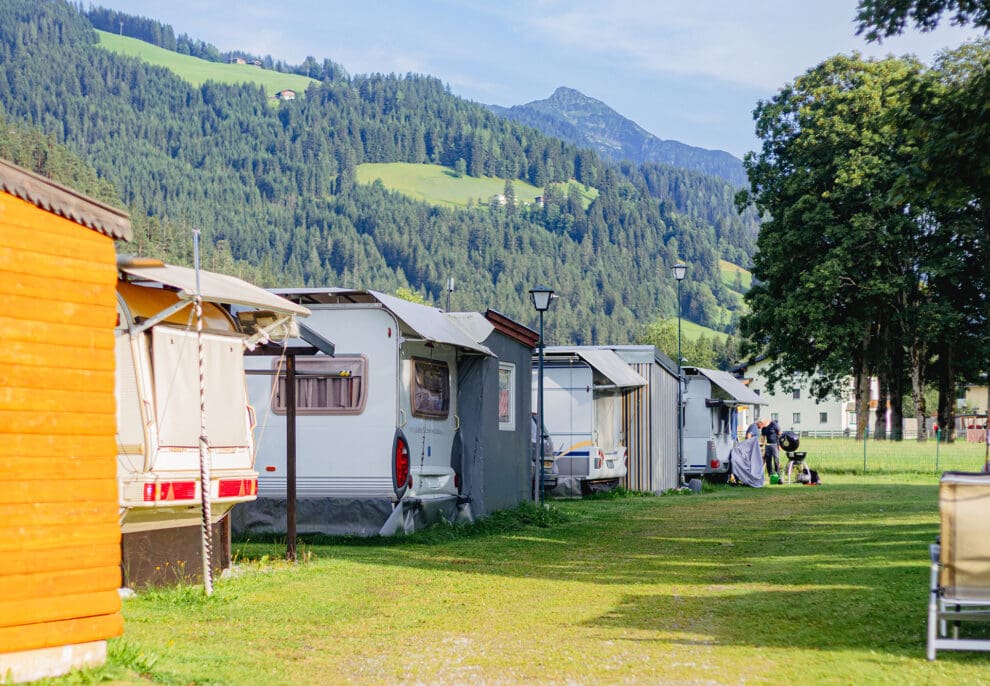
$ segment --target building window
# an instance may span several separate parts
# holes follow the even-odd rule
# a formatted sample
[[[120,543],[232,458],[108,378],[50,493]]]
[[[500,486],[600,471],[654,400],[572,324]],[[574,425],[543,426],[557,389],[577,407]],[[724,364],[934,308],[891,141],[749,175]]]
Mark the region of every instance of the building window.
[[[775,413],[771,413],[771,420],[774,421],[779,421],[779,413],[773,412]]]
[[[516,410],[515,405],[515,365],[511,363],[500,362],[498,372],[498,414],[499,430],[508,431],[514,431]]]
[[[819,413],[820,423],[823,424],[827,424],[828,422],[828,413],[826,412],[821,412]]]
[[[297,359],[295,364],[296,372],[296,410],[298,414],[312,415],[360,414],[365,407],[366,397],[367,358],[363,356],[341,356],[330,358]],[[286,412],[284,363],[275,362],[275,367],[279,372],[272,404],[272,411],[283,416]]]
[[[792,399],[800,399],[801,395],[801,390],[797,388],[793,388],[795,389],[792,389]]]
[[[410,393],[413,416],[423,418],[446,419],[449,413],[450,395],[449,370],[446,362],[420,359],[412,359],[413,370]]]
[[[801,413],[797,412],[792,413],[792,423],[795,424],[800,424],[801,420]]]

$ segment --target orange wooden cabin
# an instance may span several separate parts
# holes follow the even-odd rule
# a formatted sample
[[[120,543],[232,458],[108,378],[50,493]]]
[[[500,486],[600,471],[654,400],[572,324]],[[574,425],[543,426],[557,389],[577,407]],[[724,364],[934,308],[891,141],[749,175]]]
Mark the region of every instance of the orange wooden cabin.
[[[64,673],[76,667],[103,663],[107,639],[122,634],[123,620],[120,611],[120,524],[116,472],[114,352],[117,277],[114,240],[131,238],[130,220],[124,213],[0,160],[0,461],[0,682],[23,681]]]

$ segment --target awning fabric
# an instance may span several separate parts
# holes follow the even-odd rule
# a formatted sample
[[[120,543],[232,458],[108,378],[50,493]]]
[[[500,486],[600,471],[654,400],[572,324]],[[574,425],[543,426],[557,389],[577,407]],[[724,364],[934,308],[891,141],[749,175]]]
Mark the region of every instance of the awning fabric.
[[[765,400],[748,388],[740,381],[729,373],[724,371],[698,368],[693,368],[696,372],[706,377],[713,384],[717,386],[732,398],[741,404],[754,405],[765,405],[769,404]]]
[[[377,303],[397,317],[405,327],[424,340],[451,345],[485,355],[495,357],[494,353],[480,342],[487,339],[493,330],[491,323],[479,323],[467,313],[447,313],[437,308],[412,302],[393,296],[370,290],[332,288],[319,288],[276,289],[276,292],[294,300],[301,300],[309,304]]]
[[[470,336],[445,313],[439,309],[407,301],[400,298],[373,291],[367,291],[387,309],[425,340],[453,345],[465,349],[474,351],[487,356],[495,356],[491,350]],[[492,327],[488,329],[487,334],[491,333]]]
[[[646,385],[646,381],[629,366],[621,357],[611,350],[586,348],[578,346],[555,346],[545,350],[550,355],[559,353],[572,354],[581,358],[618,388],[632,389]]]
[[[272,311],[277,313],[307,316],[311,313],[307,308],[235,277],[200,270],[200,287],[203,300],[211,302],[236,305]],[[194,269],[171,265],[163,266],[137,267],[121,266],[120,271],[141,280],[160,283],[177,289],[179,299],[192,300],[196,297],[196,273]]]

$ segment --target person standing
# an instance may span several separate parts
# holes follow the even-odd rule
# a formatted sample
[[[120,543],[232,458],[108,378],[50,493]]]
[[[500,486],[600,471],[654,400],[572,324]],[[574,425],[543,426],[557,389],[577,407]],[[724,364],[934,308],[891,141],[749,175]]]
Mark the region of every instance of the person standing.
[[[745,433],[744,440],[754,437],[760,437],[764,423],[762,420],[756,420],[750,424]]]
[[[779,451],[779,440],[781,432],[780,426],[774,418],[765,423],[761,432],[765,441],[764,456],[765,465],[768,475],[779,475],[780,470]]]

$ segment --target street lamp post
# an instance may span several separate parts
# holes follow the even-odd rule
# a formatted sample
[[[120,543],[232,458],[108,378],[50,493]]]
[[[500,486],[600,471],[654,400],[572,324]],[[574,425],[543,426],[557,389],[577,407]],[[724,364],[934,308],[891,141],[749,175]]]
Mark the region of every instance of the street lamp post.
[[[687,268],[686,264],[679,262],[672,267],[673,275],[677,283],[678,340],[677,351],[678,381],[678,441],[677,446],[678,486],[682,486],[684,482],[684,476],[683,469],[684,465],[683,446],[683,399],[682,395],[683,383],[681,342],[681,283],[686,275]]]
[[[539,451],[539,468],[538,493],[535,499],[542,503],[543,499],[544,479],[544,461],[545,457],[543,425],[544,391],[544,313],[548,310],[554,296],[554,292],[551,288],[544,286],[537,286],[529,291],[533,306],[539,313],[539,334],[537,419]]]

